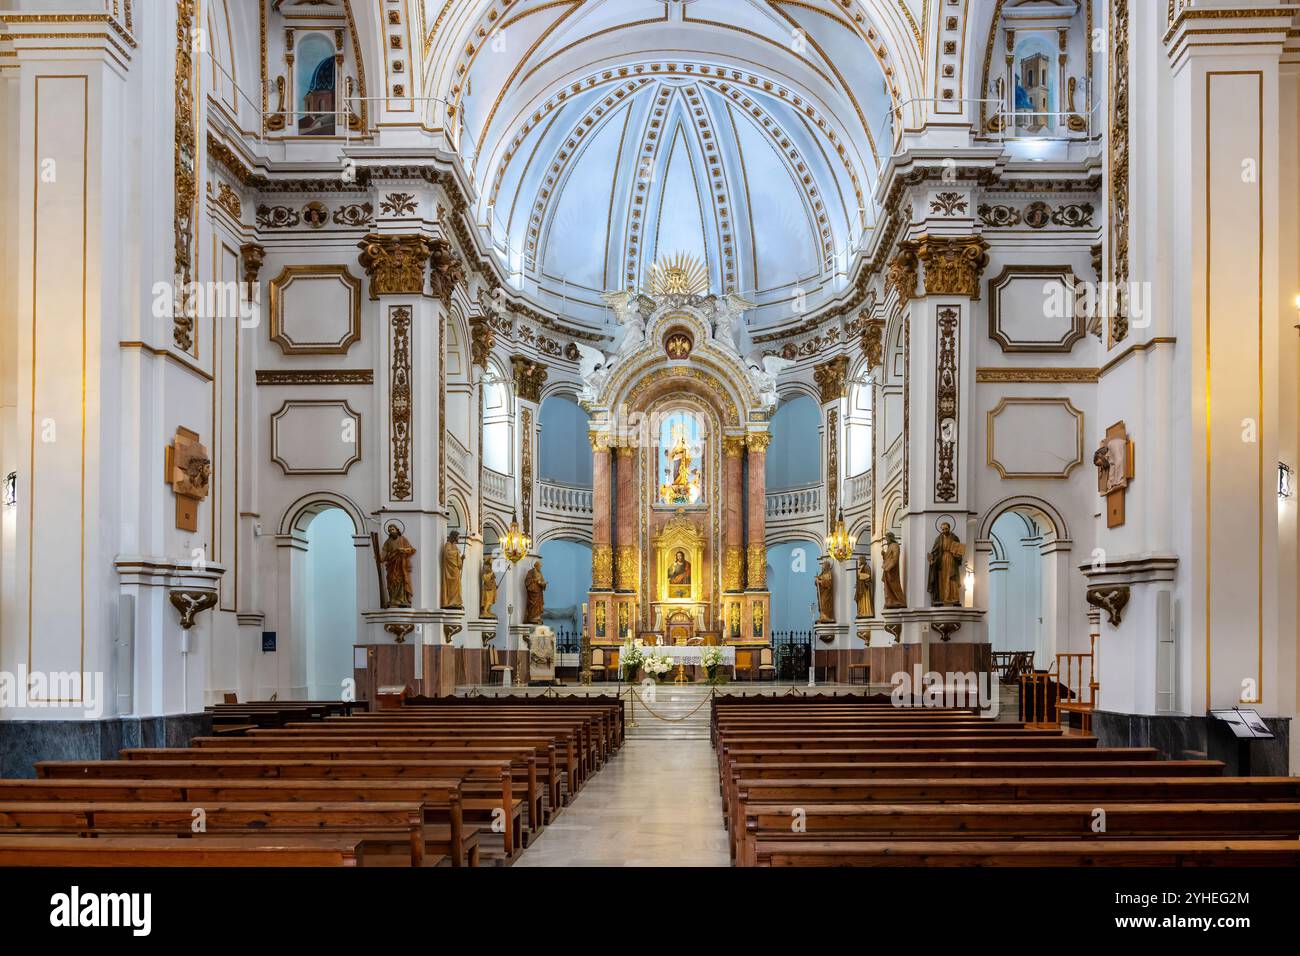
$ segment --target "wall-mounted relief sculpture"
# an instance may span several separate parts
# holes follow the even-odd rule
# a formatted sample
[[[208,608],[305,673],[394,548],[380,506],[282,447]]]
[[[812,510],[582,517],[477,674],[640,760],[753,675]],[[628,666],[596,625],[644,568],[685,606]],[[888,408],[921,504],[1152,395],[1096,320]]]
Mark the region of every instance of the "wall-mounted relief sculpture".
[[[1098,492],[1107,502],[1107,527],[1116,527],[1125,524],[1125,499],[1127,487],[1134,476],[1134,445],[1127,432],[1124,422],[1120,421],[1109,427],[1093,456],[1093,464],[1097,467]]]
[[[208,497],[212,464],[207,448],[200,443],[198,434],[186,428],[178,427],[172,443],[165,448],[165,479],[171,486],[176,497],[175,527],[181,530],[193,532],[198,530],[198,509],[200,502]]]
[[[270,337],[286,355],[344,354],[361,338],[361,282],[345,265],[294,265],[285,267],[269,284]]]
[[[989,335],[1006,353],[1067,353],[1085,337],[1085,316],[1078,297],[1079,280],[1069,265],[1051,266],[1006,266],[998,276],[988,280],[989,302]]]
[[[361,458],[361,416],[344,400],[286,400],[271,417],[271,460],[280,467],[285,475],[345,475]]]

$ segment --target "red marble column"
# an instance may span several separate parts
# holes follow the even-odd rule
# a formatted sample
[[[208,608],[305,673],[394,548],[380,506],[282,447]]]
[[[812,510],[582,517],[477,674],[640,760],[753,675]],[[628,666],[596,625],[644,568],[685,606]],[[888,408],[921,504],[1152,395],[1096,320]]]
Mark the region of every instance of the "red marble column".
[[[748,507],[747,586],[749,590],[766,590],[765,571],[766,556],[765,539],[765,454],[771,438],[767,433],[750,433],[746,440],[748,451]]]
[[[613,554],[610,517],[611,489],[610,449],[604,437],[593,435],[591,439],[593,460],[593,549],[592,590],[608,590],[613,588]]]
[[[738,592],[744,590],[744,577],[743,572],[745,548],[744,533],[744,521],[743,456],[745,446],[743,436],[728,436],[723,438],[724,464],[724,478],[723,499],[724,521],[723,586],[727,592]]]
[[[617,461],[616,486],[616,518],[615,533],[616,579],[617,589],[621,591],[635,591],[638,577],[637,512],[635,497],[635,448],[628,446],[620,446],[616,449]]]

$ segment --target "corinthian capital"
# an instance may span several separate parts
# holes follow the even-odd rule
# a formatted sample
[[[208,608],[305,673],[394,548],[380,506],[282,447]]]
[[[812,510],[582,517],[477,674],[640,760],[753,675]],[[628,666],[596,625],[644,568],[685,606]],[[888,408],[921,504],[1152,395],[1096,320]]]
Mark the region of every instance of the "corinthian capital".
[[[380,295],[397,294],[423,294],[425,285],[425,266],[431,257],[432,247],[429,239],[419,234],[389,235],[370,234],[360,242],[359,263],[370,278],[370,298],[375,301]]]
[[[943,237],[924,236],[917,241],[917,256],[925,268],[925,294],[958,295],[978,299],[981,276],[988,262],[988,244],[981,236]]]

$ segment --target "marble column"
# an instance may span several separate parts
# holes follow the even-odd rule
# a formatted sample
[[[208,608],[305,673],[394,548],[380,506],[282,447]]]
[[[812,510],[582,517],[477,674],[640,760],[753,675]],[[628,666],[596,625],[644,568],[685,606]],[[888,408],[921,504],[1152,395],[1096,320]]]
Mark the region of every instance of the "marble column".
[[[592,591],[604,591],[613,588],[613,561],[611,515],[611,453],[607,438],[593,433],[590,437],[593,463]]]
[[[724,468],[724,516],[723,589],[732,594],[744,590],[743,570],[744,562],[744,515],[743,456],[745,445],[744,436],[726,436],[723,440]]]
[[[766,568],[765,523],[766,496],[765,487],[765,456],[772,437],[766,432],[751,432],[746,437],[748,469],[748,529],[746,564],[747,576],[747,589],[751,591],[763,591],[767,589],[765,574]]]
[[[639,579],[638,568],[640,552],[637,539],[636,472],[636,447],[625,444],[615,448],[616,512],[617,516],[615,524],[616,587],[619,592],[636,592]]]

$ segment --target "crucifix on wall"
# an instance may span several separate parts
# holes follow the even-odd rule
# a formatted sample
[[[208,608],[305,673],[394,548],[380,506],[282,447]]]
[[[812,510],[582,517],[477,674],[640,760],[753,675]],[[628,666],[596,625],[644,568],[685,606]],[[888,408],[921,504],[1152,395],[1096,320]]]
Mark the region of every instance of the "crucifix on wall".
[[[1125,524],[1125,496],[1129,483],[1134,476],[1134,444],[1128,436],[1124,422],[1120,421],[1108,428],[1093,457],[1093,463],[1097,469],[1099,494],[1106,498],[1107,527],[1112,528]]]

